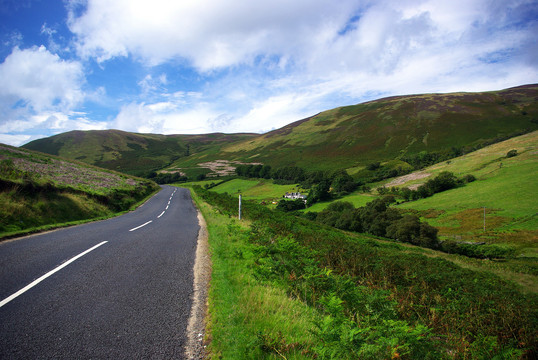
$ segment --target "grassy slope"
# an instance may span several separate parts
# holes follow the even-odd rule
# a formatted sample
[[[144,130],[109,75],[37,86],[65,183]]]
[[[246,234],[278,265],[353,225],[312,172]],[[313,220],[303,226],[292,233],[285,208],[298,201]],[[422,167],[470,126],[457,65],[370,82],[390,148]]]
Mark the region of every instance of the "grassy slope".
[[[230,359],[257,358],[279,358],[275,353],[272,357],[260,349],[262,344],[259,334],[274,338],[282,337],[282,341],[289,343],[311,344],[315,311],[299,301],[290,299],[282,287],[257,281],[252,271],[253,249],[248,243],[247,239],[250,223],[242,223],[223,215],[192,192],[193,198],[203,214],[208,226],[212,266],[212,277],[209,295],[209,314],[207,326],[211,342],[208,350],[215,358]],[[288,359],[307,359],[298,351],[286,354]]]
[[[463,229],[460,225],[461,221],[455,221],[457,214],[473,215],[472,208],[479,210],[486,206],[487,216],[493,216],[496,222],[489,224],[486,218],[486,228],[499,231],[508,230],[538,230],[538,216],[536,212],[536,198],[538,198],[538,183],[535,178],[538,171],[538,131],[505,141],[455,159],[451,161],[438,164],[422,171],[433,176],[442,171],[452,171],[458,176],[473,174],[478,180],[463,187],[438,194],[432,197],[400,205],[400,207],[425,211],[429,209],[443,210],[443,215],[436,218],[434,224],[445,228],[448,233],[456,231],[470,233],[476,233],[483,230],[483,223],[480,216],[475,224],[468,224]],[[398,185],[402,187],[424,182],[427,178],[411,181]],[[506,158],[507,152],[513,149],[518,150],[518,156]],[[455,224],[457,229],[450,230]]]
[[[232,135],[220,134],[192,135],[173,135],[139,134],[115,130],[97,131],[74,131],[46,138],[33,141],[22,147],[85,162],[94,165],[135,175],[145,175],[149,172],[160,169],[169,165],[179,158],[184,157],[188,154],[206,151],[213,152],[218,151],[223,143],[228,143],[250,137],[250,134],[236,134]]]
[[[12,235],[45,226],[56,226],[57,224],[111,216],[117,212],[125,210],[158,189],[156,185],[146,180],[140,179],[44,154],[0,144],[0,236]]]
[[[373,161],[385,161],[404,155],[426,151],[430,152],[447,150],[453,147],[472,146],[484,141],[525,129],[530,130],[538,128],[538,85],[529,86],[494,92],[478,93],[433,94],[393,97],[327,111],[250,140],[229,145],[223,149],[227,153],[219,155],[231,158],[263,162],[275,166],[296,165],[311,169],[355,168]]]
[[[248,179],[235,179],[217,186],[211,190],[219,193],[223,193],[225,192],[231,195],[238,195],[239,191],[245,199],[249,199],[261,201],[266,201],[270,202],[274,200],[279,201],[286,192],[297,192],[297,185],[278,185],[273,183],[272,180]]]

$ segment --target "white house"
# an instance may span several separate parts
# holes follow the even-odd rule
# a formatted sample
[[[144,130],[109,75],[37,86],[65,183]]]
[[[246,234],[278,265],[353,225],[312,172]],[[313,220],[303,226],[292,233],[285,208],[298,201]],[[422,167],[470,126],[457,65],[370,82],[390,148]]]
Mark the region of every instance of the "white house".
[[[292,193],[287,192],[286,193],[283,197],[285,198],[292,199],[300,199],[304,200],[308,197],[307,196],[302,194],[299,192],[290,192]]]

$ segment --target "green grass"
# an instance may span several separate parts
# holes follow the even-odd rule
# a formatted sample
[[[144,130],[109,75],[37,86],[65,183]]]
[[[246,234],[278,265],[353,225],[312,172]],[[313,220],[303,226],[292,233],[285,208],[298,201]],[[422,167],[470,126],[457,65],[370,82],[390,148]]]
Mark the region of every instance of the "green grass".
[[[458,224],[453,222],[453,215],[465,211],[486,207],[488,214],[504,218],[493,227],[486,222],[486,229],[500,231],[527,230],[534,231],[538,229],[538,217],[536,201],[538,197],[538,182],[535,177],[538,172],[538,131],[515,138],[485,148],[467,155],[435,165],[422,171],[433,176],[442,171],[452,171],[458,176],[473,174],[477,180],[462,187],[437,194],[432,197],[403,204],[399,207],[424,211],[431,209],[441,210],[445,213],[431,223],[437,226],[446,226],[450,227]],[[428,178],[420,180],[410,181],[398,186],[403,187],[423,182]],[[506,158],[507,151],[515,149],[519,152],[516,157]],[[474,231],[481,230],[483,226],[481,222]]]
[[[349,195],[344,196],[335,200],[327,202],[323,202],[317,203],[301,211],[306,212],[310,211],[315,212],[319,212],[323,210],[327,207],[332,203],[336,201],[345,201],[350,202],[357,208],[366,205],[366,203],[370,202],[376,198],[376,196],[366,194],[357,192]]]
[[[211,358],[230,359],[280,359],[277,346],[271,351],[269,338],[292,346],[296,344],[311,344],[313,340],[311,333],[315,311],[299,301],[290,298],[282,287],[261,283],[254,277],[252,265],[254,248],[247,241],[249,222],[239,223],[234,219],[220,213],[220,211],[204,202],[193,191],[193,198],[208,224],[209,240],[212,265],[212,276],[209,294],[209,313],[207,321],[208,337],[210,341],[209,351]],[[287,359],[306,359],[299,348],[287,354]]]
[[[274,184],[272,180],[258,179],[233,179],[215,187],[211,190],[220,193],[227,193],[231,195],[238,195],[240,193],[245,200],[253,200],[271,202],[280,200],[286,192],[295,192],[299,190],[297,185],[282,185]]]

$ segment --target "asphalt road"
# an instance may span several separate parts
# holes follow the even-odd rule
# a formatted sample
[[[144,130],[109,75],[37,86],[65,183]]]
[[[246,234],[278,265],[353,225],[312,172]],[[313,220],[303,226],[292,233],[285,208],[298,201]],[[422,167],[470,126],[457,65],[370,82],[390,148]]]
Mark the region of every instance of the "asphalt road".
[[[186,329],[190,312],[193,288],[193,269],[198,229],[197,214],[187,190],[165,186],[162,190],[136,211],[108,220],[78,226],[6,242],[0,243],[0,359],[182,359],[187,338]]]

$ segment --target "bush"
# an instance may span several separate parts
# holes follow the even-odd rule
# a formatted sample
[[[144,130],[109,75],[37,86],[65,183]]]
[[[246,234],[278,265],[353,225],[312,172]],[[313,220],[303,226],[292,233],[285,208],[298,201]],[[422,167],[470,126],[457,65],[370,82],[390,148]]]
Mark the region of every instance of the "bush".
[[[509,158],[517,156],[518,154],[516,149],[513,149],[509,151],[508,152],[506,155],[507,158]]]
[[[280,200],[276,208],[278,209],[286,212],[304,209],[306,208],[306,206],[303,199],[297,199],[295,200]]]
[[[515,254],[515,249],[509,246],[504,245],[486,244],[478,244],[458,242],[450,240],[446,240],[440,244],[441,250],[448,253],[458,254],[470,257],[482,259],[505,259],[513,257]]]

